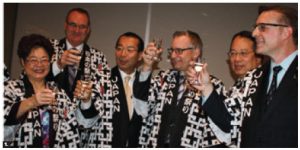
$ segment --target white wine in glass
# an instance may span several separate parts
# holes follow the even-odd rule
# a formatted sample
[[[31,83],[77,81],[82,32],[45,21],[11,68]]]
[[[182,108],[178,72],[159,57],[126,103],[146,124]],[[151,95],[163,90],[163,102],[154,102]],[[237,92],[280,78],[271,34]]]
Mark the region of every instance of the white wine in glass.
[[[53,93],[55,98],[55,100],[56,102],[57,95],[59,91],[57,87],[57,86],[50,84],[52,83],[47,83],[46,86],[46,88],[50,89]],[[56,108],[54,106],[55,102],[54,103],[53,105],[53,101],[52,103],[46,106],[47,110],[52,110],[54,112]]]
[[[203,68],[204,62],[205,64],[205,59],[203,58],[198,57],[196,60],[195,65],[194,63],[194,68],[196,72],[197,77],[198,79],[199,77],[199,76]],[[200,83],[201,82],[197,79],[195,80],[195,84],[199,85]]]

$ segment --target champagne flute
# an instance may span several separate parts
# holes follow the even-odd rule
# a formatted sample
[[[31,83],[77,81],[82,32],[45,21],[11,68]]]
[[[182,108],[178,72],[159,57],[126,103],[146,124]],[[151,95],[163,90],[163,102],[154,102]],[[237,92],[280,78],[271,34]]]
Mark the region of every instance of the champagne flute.
[[[204,63],[205,63],[205,59],[203,57],[202,60],[199,56],[196,60],[196,61],[194,65],[194,69],[195,69],[197,78],[194,82],[196,85],[200,85],[201,83],[198,79],[203,67]]]
[[[82,58],[83,53],[83,49],[82,51],[79,52],[81,53],[75,54],[78,58],[79,56],[79,62],[74,65],[74,67],[75,65],[78,70],[82,69],[80,67],[80,62]]]
[[[46,85],[46,88],[50,89],[52,91],[55,98],[55,100],[56,102],[58,92],[59,92],[58,88],[53,84],[52,85],[49,81]],[[53,102],[52,103],[46,106],[47,110],[52,110],[54,113],[56,110],[57,109],[53,106],[55,106],[55,102]]]
[[[155,47],[158,49],[160,49],[162,45],[162,39],[160,38],[153,38],[152,42],[153,42]],[[157,52],[155,50],[155,55],[152,59],[156,62],[162,61],[161,60],[161,58],[157,56]]]
[[[85,75],[81,76],[81,81],[82,87],[80,93],[80,97],[78,98],[83,99],[88,97],[88,93],[86,91],[85,93],[85,88],[89,86],[91,82],[91,76],[89,75]]]

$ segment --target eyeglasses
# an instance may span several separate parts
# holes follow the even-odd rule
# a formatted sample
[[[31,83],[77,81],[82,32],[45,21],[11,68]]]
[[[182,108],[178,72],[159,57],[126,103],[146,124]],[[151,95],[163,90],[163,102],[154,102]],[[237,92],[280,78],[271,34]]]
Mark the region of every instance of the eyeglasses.
[[[231,51],[229,52],[228,53],[229,58],[230,57],[234,57],[240,55],[238,56],[245,57],[249,54],[254,52],[249,52],[243,51],[239,52]]]
[[[86,29],[89,27],[86,25],[79,25],[73,22],[68,22],[67,25],[73,28],[77,28],[77,27],[81,30]]]
[[[28,58],[30,59],[26,59],[27,63],[29,63],[31,65],[37,65],[39,63],[43,65],[48,65],[50,63],[48,58],[36,59],[38,58]]]
[[[182,54],[183,52],[183,51],[195,49],[193,47],[189,47],[187,48],[168,48],[168,52],[170,55],[173,51],[174,52],[177,54]]]
[[[117,50],[115,51],[122,51],[126,49],[128,52],[133,52],[137,51],[137,48],[130,46],[126,47],[126,48],[121,46],[117,46],[115,49]]]
[[[288,27],[288,25],[279,24],[267,23],[261,23],[257,24],[253,26],[253,30],[255,30],[257,27],[259,31],[262,32],[266,31],[267,27],[267,26],[280,27]]]

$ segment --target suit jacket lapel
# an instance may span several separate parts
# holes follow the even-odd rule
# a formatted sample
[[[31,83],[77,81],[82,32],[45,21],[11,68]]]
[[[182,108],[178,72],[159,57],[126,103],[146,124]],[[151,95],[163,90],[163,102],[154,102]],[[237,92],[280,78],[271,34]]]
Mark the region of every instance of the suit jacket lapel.
[[[299,90],[294,88],[296,87],[292,85],[295,85],[295,83],[297,88],[297,83],[298,81],[297,76],[297,72],[298,58],[296,57],[291,64],[285,74],[277,89],[281,92],[277,92],[273,93],[275,94],[273,99],[270,103],[266,112],[265,117],[268,117],[272,111],[277,111],[273,109],[275,109],[281,106],[279,106],[282,100],[289,100],[287,97],[291,91],[292,90]]]
[[[253,110],[254,112],[258,112],[258,119],[260,119],[260,121],[265,114],[266,106],[266,96],[268,85],[268,77],[270,70],[269,71],[270,66],[270,62],[269,62],[265,65],[263,66],[262,71],[262,78],[259,78],[258,81],[259,84],[256,90],[257,90],[257,95],[252,99],[254,100],[256,104],[254,104],[255,109],[257,109],[258,110]]]

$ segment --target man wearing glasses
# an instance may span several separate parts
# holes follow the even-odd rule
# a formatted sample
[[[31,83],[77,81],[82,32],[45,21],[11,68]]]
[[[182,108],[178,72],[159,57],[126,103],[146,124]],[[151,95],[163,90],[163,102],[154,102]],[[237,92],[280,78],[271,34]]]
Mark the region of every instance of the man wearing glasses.
[[[224,146],[217,138],[208,124],[208,119],[201,109],[201,103],[202,99],[201,94],[190,88],[187,83],[186,72],[189,66],[190,61],[202,56],[202,41],[197,33],[190,31],[176,31],[173,35],[172,43],[169,49],[169,57],[173,68],[165,71],[161,71],[150,80],[150,74],[155,63],[153,58],[154,54],[160,53],[161,49],[156,48],[153,43],[150,43],[143,54],[143,58],[144,62],[141,68],[141,75],[135,83],[134,90],[134,97],[148,102],[148,114],[143,123],[139,144],[143,147],[217,147]],[[217,87],[222,87],[220,81],[213,77],[211,82]],[[220,92],[223,90],[219,88]]]
[[[209,96],[203,106],[204,110],[219,127],[223,129],[231,124],[231,133],[229,133],[229,139],[228,143],[232,143],[238,147],[298,147],[298,68],[298,52],[297,48],[298,32],[298,14],[296,9],[283,6],[265,6],[259,8],[259,15],[256,21],[256,24],[252,33],[256,40],[257,46],[257,53],[269,56],[270,60],[261,67],[246,74],[241,82],[240,86],[235,85],[231,94],[224,101],[224,97],[215,93],[215,90],[209,82],[207,70],[204,66],[203,70],[204,74],[202,79],[203,87],[193,86],[202,92],[205,96]]]
[[[86,124],[81,129],[81,147],[87,147],[91,146],[98,147],[107,147],[111,146],[112,128],[112,103],[110,89],[106,89],[110,87],[110,70],[103,52],[102,52],[87,45],[86,41],[90,32],[90,18],[89,14],[85,9],[79,8],[72,8],[67,14],[64,26],[66,37],[60,41],[56,40],[50,40],[55,50],[55,54],[52,60],[52,69],[55,79],[59,86],[65,90],[70,98],[74,100],[74,103],[79,102],[79,107],[83,116],[86,118],[91,118],[93,113],[102,112],[97,123],[89,126]],[[88,86],[84,87],[84,82],[89,82]],[[88,130],[85,128],[93,126]],[[76,119],[80,121],[80,117]],[[95,108],[90,106],[95,105]],[[101,134],[101,137],[97,135]],[[85,123],[89,122],[81,122]]]
[[[248,31],[243,31],[236,33],[233,37],[231,41],[230,51],[228,52],[229,62],[230,67],[233,78],[237,81],[237,80],[242,78],[247,72],[261,65],[263,57],[262,55],[256,54],[256,42],[254,37],[252,37],[252,33]]]

